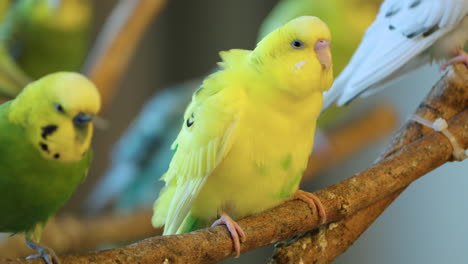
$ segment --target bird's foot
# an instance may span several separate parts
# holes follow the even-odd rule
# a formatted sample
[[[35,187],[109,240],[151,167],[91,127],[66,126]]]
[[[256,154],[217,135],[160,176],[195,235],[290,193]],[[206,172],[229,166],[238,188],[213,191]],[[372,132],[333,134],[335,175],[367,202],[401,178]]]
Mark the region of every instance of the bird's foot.
[[[448,66],[453,64],[456,63],[461,63],[465,64],[466,67],[468,67],[468,54],[462,50],[461,50],[456,53],[456,56],[449,60],[444,64],[441,66],[441,70],[445,70]]]
[[[240,242],[244,242],[246,237],[244,232],[240,226],[229,216],[227,214],[223,213],[220,218],[213,223],[211,227],[217,226],[220,225],[226,225],[227,228],[232,238],[234,246],[234,250],[236,253],[236,257],[240,257]]]
[[[425,126],[429,127],[438,132],[440,132],[447,137],[451,144],[453,149],[453,156],[456,160],[461,161],[467,158],[466,152],[465,151],[458,143],[456,139],[451,132],[447,129],[448,125],[445,119],[441,118],[437,118],[434,122],[431,123],[431,122],[417,115],[412,116],[412,120],[416,122]]]
[[[320,224],[324,224],[325,223],[327,218],[326,214],[325,209],[319,198],[313,194],[309,192],[301,191],[303,190],[299,190],[297,191],[296,191],[293,197],[293,199],[298,199],[303,201],[308,204],[311,209],[317,212],[321,219]]]
[[[27,260],[32,259],[42,258],[46,264],[60,264],[60,262],[57,256],[53,250],[49,248],[40,245],[28,239],[26,239],[26,243],[28,247],[39,252],[38,254],[33,255],[26,257]]]

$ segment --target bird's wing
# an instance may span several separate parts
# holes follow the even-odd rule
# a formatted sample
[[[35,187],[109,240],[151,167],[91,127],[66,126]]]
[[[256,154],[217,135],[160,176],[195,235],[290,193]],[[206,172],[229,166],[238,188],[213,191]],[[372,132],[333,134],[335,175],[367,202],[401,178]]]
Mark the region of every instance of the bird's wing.
[[[189,212],[194,202],[208,177],[230,150],[235,137],[236,126],[239,116],[239,100],[228,94],[227,89],[222,90],[215,87],[201,87],[194,95],[191,103],[186,111],[182,128],[173,146],[175,153],[167,171],[163,178],[166,183],[166,188],[171,189],[171,197],[165,220],[165,229],[164,234],[171,234],[175,233]],[[155,214],[165,212],[158,212],[158,200],[155,206]]]
[[[406,65],[417,56],[423,56],[419,60],[422,64],[430,59],[427,49],[437,40],[455,28],[466,15],[468,10],[467,0],[385,0],[382,5],[374,23],[370,26],[348,65],[336,80],[332,88],[324,94],[325,98],[324,108],[328,107],[333,101],[338,100],[339,105],[346,103],[358,96],[368,89],[372,89],[398,77],[406,71],[397,71],[403,67],[410,70]],[[411,69],[421,66],[413,63]]]

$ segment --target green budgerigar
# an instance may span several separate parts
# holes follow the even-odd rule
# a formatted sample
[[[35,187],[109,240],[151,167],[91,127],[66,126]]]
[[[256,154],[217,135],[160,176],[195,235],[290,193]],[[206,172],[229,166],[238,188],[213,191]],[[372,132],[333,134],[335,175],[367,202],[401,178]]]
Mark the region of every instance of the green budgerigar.
[[[28,85],[15,99],[0,106],[0,209],[1,213],[0,222],[0,232],[25,233],[28,246],[39,251],[38,257],[42,257],[48,263],[54,263],[58,261],[52,251],[39,245],[42,229],[47,221],[70,197],[77,187],[85,178],[91,162],[91,155],[90,144],[93,132],[92,120],[100,108],[100,97],[98,91],[92,82],[78,73],[64,72],[58,72],[44,77]]]
[[[88,52],[91,36],[92,8],[92,1],[88,0],[18,0],[13,9],[16,30],[9,47],[13,54],[18,65],[31,77],[35,79],[56,71],[76,71],[80,70]]]
[[[18,0],[13,2],[2,0],[0,4],[0,15],[4,14],[0,20],[0,97],[13,98],[30,82],[49,73],[60,71],[79,71],[88,52],[91,29],[92,9],[91,0]]]
[[[330,87],[333,79],[332,62],[330,47],[330,33],[326,24],[316,17],[305,16],[294,19],[265,37],[254,50],[232,50],[220,53],[223,61],[220,65],[222,69],[208,76],[192,97],[192,101],[186,110],[181,130],[173,145],[174,155],[168,169],[163,178],[166,184],[154,206],[153,226],[165,225],[164,234],[183,233],[208,226],[220,215],[214,225],[225,224],[231,234],[236,254],[240,254],[240,240],[245,239],[244,232],[234,220],[258,213],[278,205],[288,199],[297,198],[304,200],[313,208],[317,207],[323,220],[326,215],[319,200],[312,194],[297,190],[313,144],[316,121],[322,106],[322,93]]]

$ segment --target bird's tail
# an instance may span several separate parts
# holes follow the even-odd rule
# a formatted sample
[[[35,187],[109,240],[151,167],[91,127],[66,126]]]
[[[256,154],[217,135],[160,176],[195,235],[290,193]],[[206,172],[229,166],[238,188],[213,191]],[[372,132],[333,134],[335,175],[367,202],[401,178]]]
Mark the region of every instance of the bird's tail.
[[[161,191],[161,192],[158,198],[155,202],[154,204],[153,211],[152,224],[155,228],[163,226],[165,224],[172,198],[173,198],[176,190],[176,187],[173,185],[166,185]]]
[[[170,203],[174,196],[176,190],[175,186],[167,185],[161,192],[160,196],[156,201],[154,205],[154,211],[152,219],[152,224],[155,228],[160,227],[166,224],[166,220],[169,210]],[[164,228],[163,236],[164,235],[178,234],[190,232],[205,227],[205,223],[198,218],[193,216],[190,211],[181,224],[177,229],[171,228]],[[175,233],[174,230],[178,230]]]
[[[179,234],[186,233],[206,227],[205,222],[200,219],[200,218],[193,216],[191,212],[185,217],[185,219],[184,220],[178,229],[176,233]]]

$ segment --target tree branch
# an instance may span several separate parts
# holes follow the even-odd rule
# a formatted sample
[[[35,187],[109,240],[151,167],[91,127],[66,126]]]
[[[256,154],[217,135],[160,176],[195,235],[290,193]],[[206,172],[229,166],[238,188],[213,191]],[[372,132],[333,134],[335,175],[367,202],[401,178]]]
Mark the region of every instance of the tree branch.
[[[155,16],[161,11],[167,0],[120,0],[107,21],[95,45],[89,55],[83,71],[86,74],[91,78],[98,88],[101,94],[104,107],[109,103],[119,81],[128,64],[129,60],[135,49],[144,31]]]
[[[300,240],[282,244],[278,246],[274,255],[270,263],[295,263],[299,259],[303,259],[307,263],[328,263],[348,249],[353,243],[398,196],[404,191],[405,187],[381,201],[372,205],[355,215],[348,217],[337,223],[330,225],[328,229],[324,228],[318,232],[305,234]],[[415,113],[416,114],[428,120],[434,120],[439,117],[449,119],[458,113],[464,110],[468,107],[468,71],[464,65],[457,65],[442,77],[436,84]],[[417,140],[433,130],[414,122],[408,121],[396,135],[387,149],[377,160],[382,160],[389,157],[408,144]],[[308,244],[325,238],[330,242],[325,249],[316,247],[307,247],[303,249],[301,245]],[[366,215],[375,216],[367,218]],[[332,230],[329,229],[333,226]]]
[[[152,214],[152,210],[143,210],[127,215],[106,215],[88,219],[81,219],[69,216],[50,219],[44,231],[41,241],[46,245],[54,249],[57,254],[61,254],[95,249],[102,245],[126,243],[139,240],[151,236],[161,234],[160,230],[156,230],[151,226],[150,221]],[[330,167],[380,138],[391,131],[394,127],[396,122],[396,114],[393,108],[388,105],[380,104],[364,114],[327,134],[331,149],[327,152],[314,152],[309,161],[309,166],[304,175],[303,181],[306,181],[323,170]],[[25,246],[23,235],[16,235],[0,244],[0,256],[8,258],[15,258],[29,255],[34,252]],[[122,230],[117,232],[114,230]]]
[[[388,207],[398,195],[391,195],[392,199],[383,199],[364,209],[356,213],[337,222],[331,223],[314,230],[307,232],[287,241],[281,242],[275,245],[275,254],[269,262],[269,264],[290,263],[328,263],[339,255],[343,253],[342,248],[349,248],[359,237],[365,229],[368,226],[374,222],[380,214],[379,210],[374,210],[370,207]]]
[[[366,170],[350,178],[315,193],[321,200],[327,212],[329,223],[344,219],[405,187],[418,178],[450,160],[452,152],[452,148],[447,138],[440,133],[433,132],[408,145]],[[134,244],[125,247],[97,252],[61,257],[62,263],[141,263],[212,263],[232,256],[232,241],[225,227],[219,226],[186,234],[149,238]],[[285,203],[264,213],[246,218],[239,221],[247,236],[247,240],[240,246],[243,252],[286,239],[318,227],[320,219],[303,201],[293,200]],[[449,129],[459,141],[460,145],[465,148],[468,146],[468,110],[465,105],[465,110],[449,120]],[[20,263],[41,263],[36,261],[15,260]],[[0,264],[12,262],[0,260]]]
[[[47,224],[42,235],[41,242],[54,249],[57,254],[80,251],[91,250],[103,245],[127,243],[143,239],[149,236],[160,234],[160,230],[154,229],[151,225],[152,210],[144,210],[130,215],[106,215],[88,219],[80,219],[70,216],[52,218]],[[23,235],[18,235],[9,238],[0,245],[0,256],[8,258],[12,258],[29,255],[35,252],[26,247]]]

